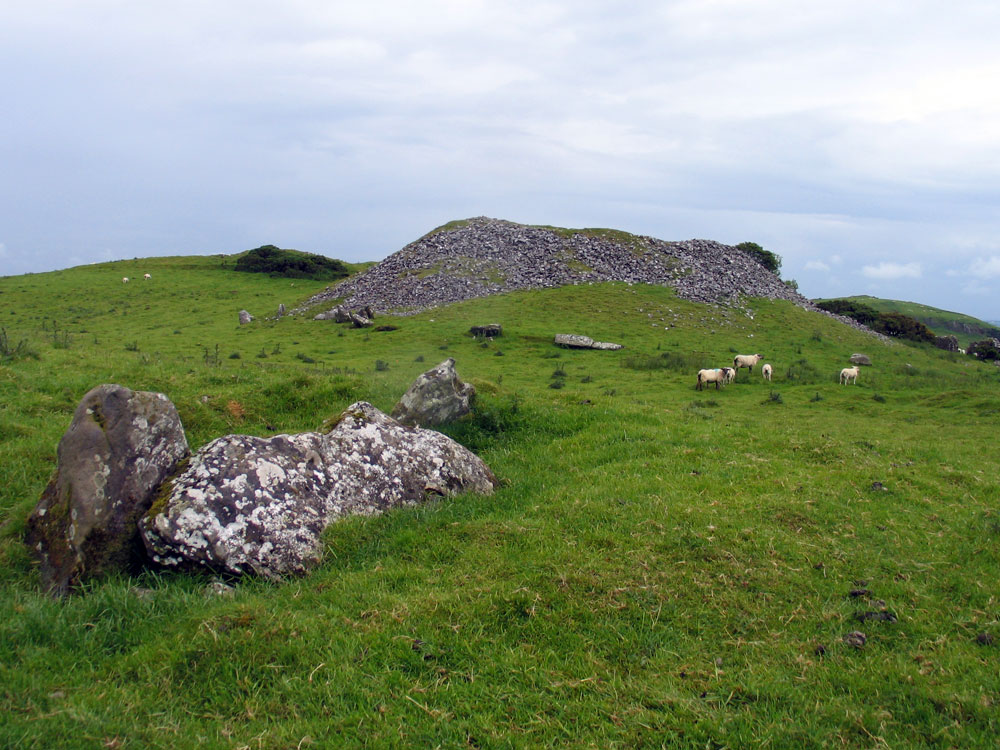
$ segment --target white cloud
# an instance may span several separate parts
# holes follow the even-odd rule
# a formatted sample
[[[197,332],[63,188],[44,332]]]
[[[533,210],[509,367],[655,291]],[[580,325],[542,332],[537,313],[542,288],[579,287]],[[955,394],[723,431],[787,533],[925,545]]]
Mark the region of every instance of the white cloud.
[[[805,264],[804,269],[809,271],[813,271],[826,272],[830,270],[830,266],[822,261],[810,261]]]
[[[970,273],[980,277],[993,278],[1000,276],[1000,256],[992,256],[988,258],[976,258],[970,265]]]
[[[866,278],[885,280],[892,280],[904,278],[920,278],[922,275],[922,268],[920,263],[914,262],[903,264],[888,262],[881,262],[877,266],[867,265],[862,268],[862,273]]]

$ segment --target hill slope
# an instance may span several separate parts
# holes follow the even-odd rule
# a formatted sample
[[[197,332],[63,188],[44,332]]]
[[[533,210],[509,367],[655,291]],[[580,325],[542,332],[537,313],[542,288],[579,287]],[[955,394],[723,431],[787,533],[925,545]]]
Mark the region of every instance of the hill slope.
[[[895,312],[908,316],[924,324],[939,336],[954,335],[959,341],[959,345],[964,348],[972,341],[988,338],[1000,337],[1000,326],[966,315],[912,302],[880,298],[867,295],[858,295],[839,298],[864,304],[881,313]],[[814,300],[818,302],[828,300]]]
[[[609,229],[571,229],[522,225],[507,221],[480,217],[446,224],[410,244],[372,268],[315,297],[312,304],[343,298],[348,305],[400,312],[413,312],[444,304],[518,290],[540,289],[571,284],[617,281],[671,286],[682,299],[710,303],[734,303],[742,296],[789,300],[807,308],[812,304],[749,256],[736,248],[707,240],[670,242]]]

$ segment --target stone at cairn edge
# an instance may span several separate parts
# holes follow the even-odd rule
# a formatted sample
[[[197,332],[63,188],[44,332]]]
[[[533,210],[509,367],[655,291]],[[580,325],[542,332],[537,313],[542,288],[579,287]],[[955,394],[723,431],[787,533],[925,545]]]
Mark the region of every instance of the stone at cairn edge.
[[[455,369],[455,359],[449,358],[436,367],[421,374],[396,404],[392,411],[393,418],[406,425],[433,426],[453,421],[469,413],[471,409],[471,401],[475,394],[475,390],[473,386],[460,380]]]
[[[149,509],[158,486],[190,452],[176,408],[164,394],[132,391],[122,386],[109,384],[96,387],[84,396],[58,446],[58,468],[28,520],[26,541],[39,560],[42,586],[50,593],[62,596],[82,581],[116,569],[128,569],[139,549],[137,522]]]
[[[472,326],[470,329],[470,333],[475,337],[495,338],[502,335],[502,325],[497,323],[496,323],[477,326]]]
[[[417,504],[430,494],[451,495],[466,491],[491,494],[497,480],[480,458],[449,438],[432,430],[404,427],[364,401],[349,406],[329,434],[309,433],[265,439],[240,436],[218,438],[196,454],[185,472],[173,482],[164,507],[151,512],[141,522],[142,536],[153,559],[165,565],[201,564],[235,574],[254,573],[269,577],[304,573],[318,562],[322,553],[321,534],[328,524],[345,515],[373,515],[394,507]]]

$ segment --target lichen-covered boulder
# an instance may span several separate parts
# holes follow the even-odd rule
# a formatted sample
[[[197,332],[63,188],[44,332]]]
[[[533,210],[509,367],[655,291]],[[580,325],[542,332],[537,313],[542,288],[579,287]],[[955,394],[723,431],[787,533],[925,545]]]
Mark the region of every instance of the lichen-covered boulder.
[[[336,425],[325,437],[328,472],[336,477],[330,508],[331,515],[371,515],[397,506],[417,504],[429,494],[448,496],[467,491],[490,495],[497,481],[486,464],[476,455],[447,436],[433,430],[405,426],[366,402],[357,402],[344,411]]]
[[[159,485],[190,452],[181,422],[173,403],[163,394],[133,391],[119,385],[101,385],[88,392],[79,403],[70,426],[58,444],[58,469],[29,518],[26,541],[39,559],[42,585],[49,592],[61,596],[82,581],[111,570],[127,568],[141,549],[136,522],[148,511]]]
[[[447,423],[467,414],[471,411],[471,402],[475,394],[475,387],[460,380],[455,369],[455,359],[449,358],[436,367],[421,374],[409,388],[392,410],[392,417],[403,424],[410,425],[430,426]]]
[[[327,524],[328,499],[332,485],[325,468],[322,437],[318,432],[262,438],[234,435],[217,438],[193,455],[185,471],[164,488],[160,500],[140,522],[141,536],[151,560],[167,567],[195,563],[235,573],[253,572],[269,576],[303,572],[320,557],[320,535]]]
[[[239,313],[239,325],[246,325],[252,322],[254,318],[249,312],[245,310],[241,310]]]
[[[200,564],[232,573],[254,573],[269,577],[304,573],[322,558],[321,534],[328,524],[345,515],[372,515],[399,506],[419,503],[429,495],[450,495],[465,491],[491,494],[496,480],[480,458],[440,433],[399,424],[365,401],[350,405],[328,434],[309,433],[265,439],[242,436],[221,437],[194,455],[186,471],[172,481],[162,499],[141,522],[142,537],[152,558],[164,565]]]
[[[852,364],[864,366],[871,366],[872,364],[871,359],[867,355],[860,353],[855,353],[850,356],[849,360]]]

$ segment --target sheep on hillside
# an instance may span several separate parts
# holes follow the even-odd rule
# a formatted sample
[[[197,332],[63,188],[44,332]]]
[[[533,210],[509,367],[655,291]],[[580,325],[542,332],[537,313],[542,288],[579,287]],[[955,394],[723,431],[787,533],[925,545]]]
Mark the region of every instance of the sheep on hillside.
[[[737,355],[734,357],[733,364],[734,369],[738,370],[742,367],[747,367],[752,375],[752,368],[762,359],[762,355],[758,353],[759,354],[745,355]]]
[[[848,380],[853,378],[855,386],[859,370],[859,366],[855,366],[850,368],[843,368],[840,373],[840,383],[844,385],[848,384]]]
[[[726,385],[732,382],[735,378],[736,370],[730,367],[721,368],[724,377],[723,384]]]
[[[125,284],[126,284],[129,282],[129,278],[127,277],[123,277],[122,279],[122,283]]]
[[[762,376],[764,379],[770,382],[772,377],[772,367],[770,363],[766,363],[761,367]]]
[[[714,369],[703,369],[698,372],[696,390],[702,390],[703,385],[709,383],[715,383],[717,391],[726,381],[724,370],[729,368],[718,368]]]
[[[145,273],[144,276],[144,280],[150,280],[151,278],[151,274],[149,273]]]

